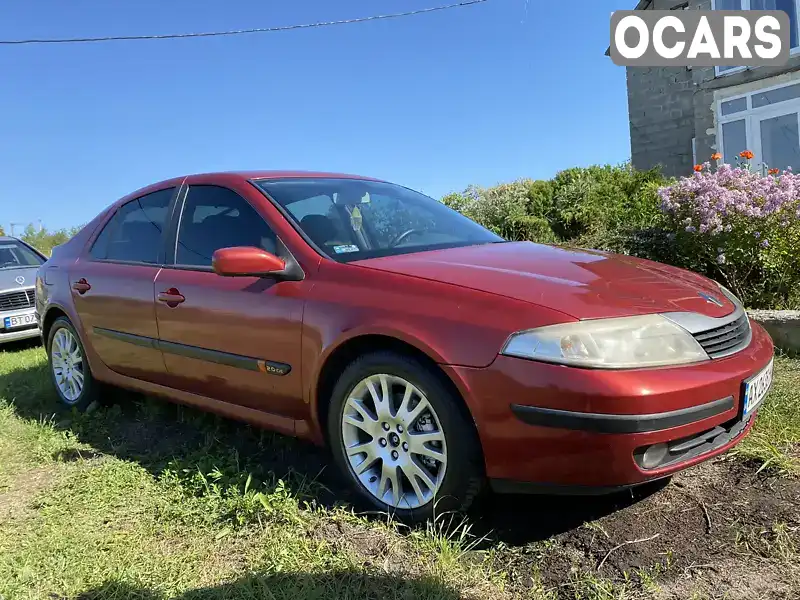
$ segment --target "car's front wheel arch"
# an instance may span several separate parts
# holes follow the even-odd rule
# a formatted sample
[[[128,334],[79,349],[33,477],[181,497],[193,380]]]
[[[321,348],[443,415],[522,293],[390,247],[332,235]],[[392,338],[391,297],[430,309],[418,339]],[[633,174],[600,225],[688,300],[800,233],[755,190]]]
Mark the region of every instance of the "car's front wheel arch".
[[[47,310],[42,320],[41,328],[43,341],[46,343],[49,338],[49,334],[53,324],[59,317],[63,317],[69,319],[67,313],[57,306],[53,306]]]
[[[409,343],[390,336],[374,334],[368,334],[351,338],[339,345],[326,359],[320,370],[314,395],[317,420],[328,443],[326,426],[332,393],[340,375],[346,367],[361,356],[382,351],[390,352],[416,360],[430,370],[458,400],[463,416],[468,419],[474,430],[475,436],[479,440],[477,427],[463,395],[456,384],[442,369],[436,361],[423,351]],[[483,452],[481,447],[481,457]]]

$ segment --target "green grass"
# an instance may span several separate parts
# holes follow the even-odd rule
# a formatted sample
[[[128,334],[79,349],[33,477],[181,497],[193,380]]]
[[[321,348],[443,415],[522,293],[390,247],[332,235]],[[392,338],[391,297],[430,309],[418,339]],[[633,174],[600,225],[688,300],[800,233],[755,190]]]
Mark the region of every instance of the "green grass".
[[[560,588],[549,588],[541,583],[536,562],[561,546],[549,541],[511,549],[500,543],[486,543],[467,520],[452,523],[442,520],[411,530],[385,518],[356,516],[340,489],[330,489],[324,454],[292,440],[161,401],[133,399],[121,394],[114,406],[83,415],[57,406],[40,347],[0,352],[0,599],[132,599],[257,598],[302,600],[314,598],[448,599],[463,598],[646,598],[657,592],[660,570],[641,567],[636,576],[613,582],[590,570],[576,570]],[[798,471],[797,450],[800,439],[800,361],[777,359],[775,386],[752,434],[738,452],[775,475],[793,477]],[[768,537],[756,532],[735,541],[744,552],[797,559],[793,525],[777,523]],[[589,523],[586,528],[599,536],[607,535],[601,525]]]
[[[290,471],[281,477],[253,463],[262,455],[280,458],[299,444],[193,411],[150,400],[130,406],[116,406],[85,415],[59,410],[47,379],[41,348],[0,354],[0,506],[0,589],[3,599],[52,598],[267,598],[299,600],[306,598],[417,598],[504,597],[503,580],[471,546],[472,538],[461,529],[430,525],[430,529],[403,536],[396,523],[356,517],[343,506],[321,507],[316,499],[326,491],[314,480]],[[169,447],[137,447],[136,427],[166,423],[172,428]],[[252,444],[254,459],[243,459],[238,449],[227,446],[231,434]]]

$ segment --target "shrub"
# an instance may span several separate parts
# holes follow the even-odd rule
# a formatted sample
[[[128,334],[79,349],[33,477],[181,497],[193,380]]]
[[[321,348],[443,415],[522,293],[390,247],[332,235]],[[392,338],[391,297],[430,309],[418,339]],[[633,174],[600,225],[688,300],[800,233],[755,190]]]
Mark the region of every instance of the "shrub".
[[[61,229],[53,231],[49,231],[44,227],[37,229],[30,223],[25,229],[21,237],[21,239],[43,253],[47,256],[51,255],[53,248],[66,242],[76,234],[82,228],[76,227],[69,229]]]
[[[523,179],[489,188],[470,186],[464,192],[451,194],[441,200],[450,207],[462,213],[507,240],[531,240],[539,242],[556,242],[555,237],[545,216],[549,206],[549,196],[546,183]]]
[[[659,170],[639,171],[627,164],[620,166],[597,166],[568,169],[557,174],[553,182],[553,206],[550,220],[557,235],[563,241],[587,239],[616,250],[621,242],[620,235],[636,229],[652,226],[659,217],[657,198],[657,189],[666,182]]]
[[[713,171],[709,163],[696,167],[695,173],[659,190],[669,238],[673,241],[673,255],[666,257],[668,262],[703,273],[726,284],[750,307],[786,308],[797,304],[800,281],[800,265],[796,257],[796,249],[800,247],[800,176],[788,171],[771,170],[767,176],[751,170],[747,161],[738,166],[724,165]]]
[[[466,215],[506,239],[568,244],[620,251],[626,251],[629,232],[654,225],[659,220],[657,189],[666,182],[658,169],[638,171],[627,164],[619,166],[597,166],[569,169],[559,173],[550,181],[524,179],[488,188],[470,186],[464,192],[451,194],[442,199],[444,203]]]

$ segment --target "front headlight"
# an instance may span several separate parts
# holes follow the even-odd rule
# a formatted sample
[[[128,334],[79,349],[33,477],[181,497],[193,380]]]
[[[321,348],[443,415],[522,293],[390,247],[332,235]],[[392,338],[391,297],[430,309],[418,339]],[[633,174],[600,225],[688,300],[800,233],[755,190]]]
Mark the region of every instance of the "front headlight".
[[[510,337],[501,352],[506,355],[546,362],[585,367],[612,369],[640,368],[691,363],[710,360],[705,351],[688,331],[659,314],[640,316],[592,320],[548,326],[517,333]]]

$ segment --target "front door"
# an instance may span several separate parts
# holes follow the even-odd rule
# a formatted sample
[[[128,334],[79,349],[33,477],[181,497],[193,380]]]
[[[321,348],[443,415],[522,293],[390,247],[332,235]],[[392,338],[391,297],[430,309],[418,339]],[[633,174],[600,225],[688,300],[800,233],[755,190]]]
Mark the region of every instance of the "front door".
[[[298,293],[304,283],[253,277],[220,277],[211,270],[212,254],[219,248],[238,246],[255,246],[280,255],[279,242],[269,225],[247,200],[231,189],[210,185],[190,186],[179,217],[175,241],[175,264],[161,269],[156,278],[156,310],[161,346],[172,387],[215,399],[290,418],[305,418],[301,383],[300,350],[303,302]]]
[[[157,347],[158,332],[155,313],[154,282],[160,269],[163,235],[171,200],[175,193],[175,187],[150,193],[122,205],[97,236],[88,254],[69,267],[71,291],[77,311],[90,342],[100,359],[112,370],[134,378],[160,383],[167,372],[161,352]]]

